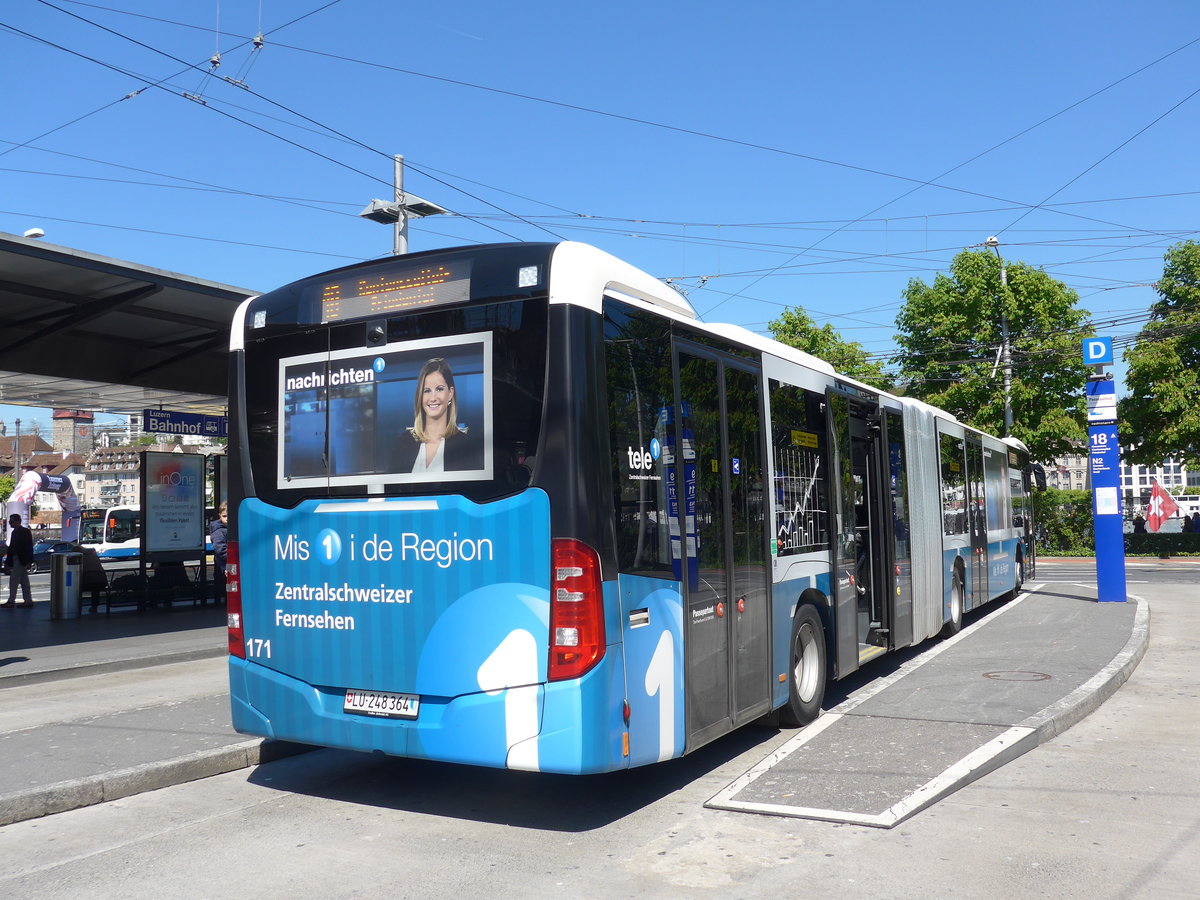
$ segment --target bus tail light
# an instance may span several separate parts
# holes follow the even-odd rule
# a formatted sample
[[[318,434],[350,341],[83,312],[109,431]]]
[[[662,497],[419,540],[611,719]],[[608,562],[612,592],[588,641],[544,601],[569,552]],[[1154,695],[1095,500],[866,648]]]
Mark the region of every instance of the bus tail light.
[[[591,669],[602,657],[605,651],[604,615],[599,560],[596,552],[582,542],[571,539],[555,539],[552,543],[549,680],[554,681],[579,677]]]
[[[228,651],[230,655],[244,659],[246,654],[244,631],[242,616],[242,595],[240,589],[239,558],[238,545],[237,541],[228,541],[227,546],[226,579],[226,602],[228,633]]]

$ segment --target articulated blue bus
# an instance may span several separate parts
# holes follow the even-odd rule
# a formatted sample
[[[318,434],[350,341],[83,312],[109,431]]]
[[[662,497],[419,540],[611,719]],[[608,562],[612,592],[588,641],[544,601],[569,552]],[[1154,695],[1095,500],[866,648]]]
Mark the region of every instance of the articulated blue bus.
[[[960,628],[964,612],[1019,590],[1034,561],[1027,452],[1019,442],[984,435],[943,412],[845,378],[819,359],[733,326],[700,323],[686,299],[653,277],[586,244],[497,244],[435,251],[360,264],[309,278],[244,302],[235,319],[231,343],[230,523],[227,580],[232,716],[241,732],[320,745],[479,765],[561,773],[607,772],[680,756],[767,714],[795,727],[819,715],[828,679],[844,677],[878,656]]]

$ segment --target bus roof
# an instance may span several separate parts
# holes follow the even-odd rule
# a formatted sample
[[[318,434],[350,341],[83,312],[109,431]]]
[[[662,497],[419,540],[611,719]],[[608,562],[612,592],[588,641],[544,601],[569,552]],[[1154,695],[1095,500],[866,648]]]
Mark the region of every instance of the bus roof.
[[[684,296],[659,279],[616,257],[585,243],[568,241],[556,245],[551,256],[549,302],[582,305],[599,312],[605,292],[616,293],[639,300],[687,319],[696,319],[695,310]]]

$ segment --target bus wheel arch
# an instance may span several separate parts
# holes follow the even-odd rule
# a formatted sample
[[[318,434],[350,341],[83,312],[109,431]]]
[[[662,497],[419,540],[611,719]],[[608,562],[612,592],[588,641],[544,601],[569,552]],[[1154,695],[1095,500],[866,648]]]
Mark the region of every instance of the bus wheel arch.
[[[780,709],[779,722],[786,727],[803,727],[817,718],[821,711],[828,678],[828,654],[826,632],[816,605],[802,597],[794,613],[789,644],[788,675],[788,699]]]
[[[945,638],[950,637],[958,633],[961,629],[965,603],[965,580],[964,571],[961,559],[955,561],[952,579],[950,598],[950,618],[944,624],[939,636]]]

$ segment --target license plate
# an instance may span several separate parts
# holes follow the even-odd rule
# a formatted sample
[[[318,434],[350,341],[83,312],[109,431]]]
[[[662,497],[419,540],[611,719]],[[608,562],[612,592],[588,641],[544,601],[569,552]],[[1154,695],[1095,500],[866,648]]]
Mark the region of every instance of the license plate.
[[[347,690],[343,708],[345,712],[374,716],[413,719],[417,718],[419,705],[419,697],[415,695],[368,691]]]

